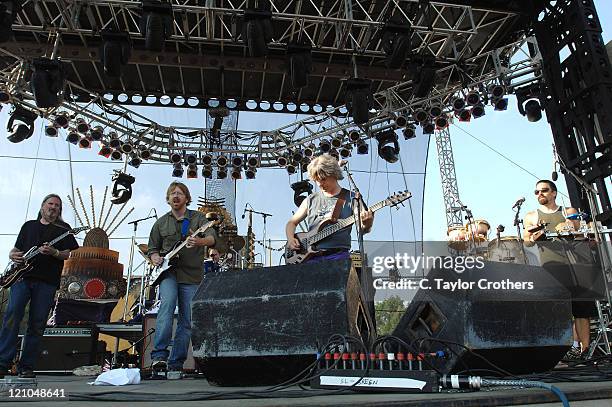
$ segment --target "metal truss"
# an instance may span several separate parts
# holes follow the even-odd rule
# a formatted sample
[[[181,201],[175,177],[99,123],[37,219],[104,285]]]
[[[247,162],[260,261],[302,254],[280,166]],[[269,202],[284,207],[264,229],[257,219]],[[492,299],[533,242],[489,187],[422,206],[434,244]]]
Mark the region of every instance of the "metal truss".
[[[460,201],[453,154],[450,136],[450,132],[448,128],[436,131],[435,136],[440,172],[441,182],[447,222],[448,227],[463,225],[463,206]]]

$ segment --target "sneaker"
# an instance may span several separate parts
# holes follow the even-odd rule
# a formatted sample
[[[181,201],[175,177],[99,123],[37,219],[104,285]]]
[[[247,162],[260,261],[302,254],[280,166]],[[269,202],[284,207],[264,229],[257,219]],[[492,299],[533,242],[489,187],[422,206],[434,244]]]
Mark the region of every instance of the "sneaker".
[[[581,349],[576,347],[572,346],[565,355],[562,359],[562,360],[569,361],[577,361],[582,360],[582,356],[583,354],[581,351]]]
[[[167,362],[164,360],[154,360],[151,366],[153,370],[158,371],[162,371],[167,370]]]
[[[32,378],[36,378],[36,376],[33,370],[27,369],[23,369],[25,370],[20,371],[18,375],[19,378],[28,378],[28,379]]]

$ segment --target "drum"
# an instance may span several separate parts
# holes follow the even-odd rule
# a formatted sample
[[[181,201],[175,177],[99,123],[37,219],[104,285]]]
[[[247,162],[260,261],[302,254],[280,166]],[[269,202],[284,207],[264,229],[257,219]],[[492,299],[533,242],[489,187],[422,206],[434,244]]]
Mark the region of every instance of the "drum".
[[[447,232],[448,239],[448,246],[455,250],[465,250],[467,247],[467,237],[465,228],[462,226],[450,226]]]
[[[481,220],[475,220],[471,223],[465,224],[465,230],[467,231],[468,239],[474,239],[479,242],[488,240],[488,236],[490,228],[490,224],[485,220],[479,219]]]
[[[497,238],[491,241],[488,245],[488,261],[520,264],[527,264],[522,248],[522,243],[517,236],[507,236],[498,240]]]

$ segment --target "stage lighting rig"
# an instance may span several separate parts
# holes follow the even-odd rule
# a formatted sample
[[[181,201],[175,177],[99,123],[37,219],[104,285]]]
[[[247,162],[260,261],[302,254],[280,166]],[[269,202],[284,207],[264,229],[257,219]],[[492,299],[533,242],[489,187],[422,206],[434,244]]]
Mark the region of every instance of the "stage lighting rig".
[[[390,163],[394,163],[398,161],[400,149],[398,141],[398,137],[393,129],[389,129],[377,134],[375,137],[378,142],[378,154],[381,158]]]
[[[508,104],[508,98],[501,98],[493,101],[494,109],[496,111],[502,111],[507,110]]]
[[[381,46],[386,55],[386,63],[388,68],[393,69],[398,69],[402,67],[411,50],[411,42],[412,30],[409,22],[402,22],[399,17],[394,16],[385,23],[381,40]]]
[[[289,72],[292,87],[295,89],[299,89],[308,85],[308,76],[311,72],[312,68],[312,48],[310,44],[305,44],[289,43],[287,47],[288,63]]]
[[[527,87],[516,89],[515,94],[517,98],[518,110],[524,116],[526,116],[529,122],[538,122],[542,117],[542,108],[539,101],[540,91],[538,85],[533,85]]]
[[[435,129],[435,127],[433,123],[431,122],[427,122],[422,124],[423,134],[433,134]]]
[[[113,150],[110,155],[111,160],[115,161],[119,161],[123,159],[123,156],[120,150]]]
[[[99,141],[103,139],[104,135],[103,129],[101,126],[97,126],[93,128],[90,133],[90,136],[93,141]]]
[[[198,169],[196,164],[189,164],[187,168],[187,178],[189,179],[193,179],[197,178],[198,174]]]
[[[111,148],[103,144],[98,153],[98,155],[108,158],[111,156],[112,150]]]
[[[78,118],[76,121],[76,126],[75,128],[78,133],[85,134],[89,131],[90,128],[88,123],[82,118]]]
[[[225,167],[221,167],[217,169],[217,179],[223,179],[227,178],[227,171]]]
[[[45,128],[45,135],[49,137],[57,137],[58,135],[58,130],[55,126],[51,125],[47,125]]]
[[[111,201],[114,204],[122,204],[126,202],[131,198],[132,194],[132,185],[135,181],[134,177],[130,175],[117,170],[115,170],[115,174],[112,179],[114,182]]]
[[[357,144],[357,154],[363,155],[368,154],[369,148],[369,146],[366,141],[362,139]]]
[[[434,118],[436,118],[442,115],[443,111],[443,110],[442,106],[436,103],[437,104],[432,104],[429,108],[429,115]]]
[[[256,176],[256,172],[257,172],[255,167],[250,167],[245,170],[245,175],[246,179],[254,179]]]
[[[247,166],[250,168],[255,168],[259,166],[259,158],[256,156],[252,156],[247,159]]]
[[[416,128],[414,124],[410,124],[403,129],[403,135],[405,140],[408,140],[416,137]]]
[[[5,104],[11,101],[11,94],[5,90],[0,90],[0,104]]]
[[[321,152],[322,153],[329,153],[332,147],[330,141],[325,139],[326,140],[321,140],[319,144],[319,149]]]
[[[78,144],[79,148],[87,149],[91,148],[91,139],[88,137],[84,137],[86,136],[79,138]]]
[[[242,178],[241,169],[241,167],[239,167],[233,166],[232,169],[231,173],[231,177],[233,180],[237,180]]]
[[[8,140],[13,143],[18,143],[31,137],[34,131],[34,123],[37,117],[35,113],[20,107],[15,107],[7,123],[7,131],[11,133],[7,137]]]
[[[213,156],[209,154],[207,154],[202,157],[202,164],[206,166],[211,166],[213,162]]]
[[[471,111],[472,117],[475,119],[479,118],[485,115],[485,108],[483,104],[481,103],[477,103],[479,104],[474,105]]]
[[[9,0],[0,2],[0,42],[6,42],[10,40],[12,33],[11,27],[15,19],[17,14],[21,9],[22,1],[14,0]]]
[[[187,154],[185,157],[185,161],[186,165],[193,165],[197,164],[197,156],[194,154]]]
[[[131,167],[137,168],[141,165],[142,161],[142,159],[136,154],[132,154],[130,160],[128,161],[128,165],[133,166]]]
[[[143,160],[148,160],[151,158],[152,154],[150,150],[148,148],[141,146],[140,157]]]
[[[248,48],[249,56],[254,57],[262,57],[268,54],[267,44],[272,41],[273,33],[273,28],[271,20],[272,14],[268,3],[267,8],[262,7],[255,9],[245,9],[244,14],[242,36],[244,42]]]
[[[428,120],[429,116],[426,110],[420,107],[415,110],[413,114],[413,118],[416,122],[421,123],[422,123]]]
[[[61,113],[61,114],[56,115],[54,120],[53,122],[53,126],[57,128],[67,128],[69,124],[70,120],[66,114]]]
[[[103,42],[101,46],[100,53],[101,63],[103,66],[105,74],[111,77],[120,77],[121,75],[122,66],[127,65],[131,52],[131,43],[129,33],[124,31],[116,32],[112,30],[102,30],[100,34],[102,38]]]
[[[436,66],[435,57],[426,55],[422,55],[414,59],[413,68],[415,75],[413,79],[413,95],[418,98],[426,97],[430,94],[434,87],[436,78]]]
[[[165,40],[172,35],[173,16],[172,9],[172,4],[158,1],[148,1],[144,0],[142,4],[142,16],[139,25],[140,32],[145,38],[145,49],[152,51],[159,52],[163,50]]]
[[[313,185],[307,180],[303,180],[291,184],[291,188],[293,189],[294,193],[293,201],[296,206],[299,207],[303,201],[308,195],[312,193],[313,189]]]
[[[172,178],[173,177],[178,178],[182,178],[184,173],[184,170],[182,165],[181,162],[173,164]]]
[[[440,116],[435,118],[434,122],[435,124],[436,129],[441,130],[439,129],[443,129],[449,126],[449,121],[447,115],[442,115]]]
[[[211,179],[212,177],[213,171],[211,166],[204,166],[202,169],[202,177],[207,179]]]
[[[62,98],[65,85],[65,75],[62,62],[58,60],[41,57],[33,59],[32,64],[32,75],[30,81],[30,87],[36,103],[37,107],[42,108],[56,107],[60,104]]]
[[[349,78],[346,82],[346,106],[350,115],[351,115],[355,124],[365,124],[369,119],[369,111],[372,101],[371,84],[370,80],[358,78]]]

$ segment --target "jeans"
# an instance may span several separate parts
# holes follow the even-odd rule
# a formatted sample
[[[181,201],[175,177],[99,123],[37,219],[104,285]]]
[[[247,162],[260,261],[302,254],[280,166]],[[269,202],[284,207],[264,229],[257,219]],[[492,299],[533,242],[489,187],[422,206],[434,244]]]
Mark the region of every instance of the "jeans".
[[[154,348],[151,354],[152,360],[168,360],[168,368],[171,370],[181,370],[186,359],[191,338],[191,303],[199,284],[189,284],[177,283],[175,274],[168,273],[168,276],[163,279],[159,288],[161,302],[157,317],[154,344]],[[178,322],[172,346],[171,354],[167,349],[171,344],[172,333],[174,320],[174,313],[177,303],[178,300]]]
[[[8,304],[4,316],[0,333],[0,367],[9,368],[17,352],[17,342],[20,324],[24,316],[26,305],[30,301],[28,324],[26,333],[23,339],[22,351],[18,365],[18,371],[33,370],[40,351],[39,347],[53,302],[56,290],[56,286],[41,281],[21,279],[11,286]]]

